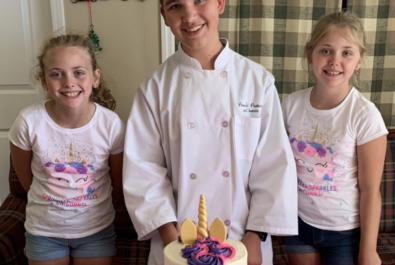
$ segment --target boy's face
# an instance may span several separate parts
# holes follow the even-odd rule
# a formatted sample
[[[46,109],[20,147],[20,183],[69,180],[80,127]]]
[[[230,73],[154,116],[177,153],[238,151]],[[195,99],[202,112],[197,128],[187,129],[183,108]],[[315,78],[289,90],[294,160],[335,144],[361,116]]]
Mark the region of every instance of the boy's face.
[[[164,0],[161,9],[161,13],[167,26],[169,26],[174,35],[182,44],[183,50],[188,53],[204,49],[209,51],[215,47],[218,43],[219,38],[217,26],[218,26],[219,15],[224,12],[225,0]]]

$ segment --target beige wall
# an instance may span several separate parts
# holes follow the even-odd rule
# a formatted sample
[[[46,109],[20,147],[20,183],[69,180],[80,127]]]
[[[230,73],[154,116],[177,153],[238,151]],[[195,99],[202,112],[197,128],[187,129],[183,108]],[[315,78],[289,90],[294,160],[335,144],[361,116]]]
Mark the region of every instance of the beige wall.
[[[108,83],[117,102],[117,107],[115,111],[119,114],[123,121],[126,122],[134,94],[140,82],[156,68],[160,62],[160,21],[158,0],[146,0],[142,2],[135,0],[124,1],[120,0],[99,0],[96,2],[92,2],[92,6],[94,30],[100,39],[100,45],[103,49],[98,55],[98,61]],[[86,32],[89,30],[89,10],[87,2],[81,2],[74,4],[69,0],[64,0],[66,28]]]

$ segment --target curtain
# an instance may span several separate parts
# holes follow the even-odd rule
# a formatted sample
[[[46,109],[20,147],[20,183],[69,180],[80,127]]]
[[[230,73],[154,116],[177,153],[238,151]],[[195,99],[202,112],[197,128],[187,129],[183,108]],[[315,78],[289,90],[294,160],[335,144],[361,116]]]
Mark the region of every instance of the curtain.
[[[262,65],[275,76],[277,89],[281,100],[291,93],[314,85],[312,74],[309,74],[307,63],[302,59],[304,46],[309,35],[320,17],[325,14],[340,11],[344,7],[358,15],[364,24],[367,37],[367,46],[368,50],[366,58],[361,70],[361,79],[358,88],[364,96],[373,102],[381,112],[387,126],[395,128],[395,0],[297,0],[227,0],[224,14],[220,16],[219,27],[220,37],[228,39],[232,49]]]
[[[364,25],[366,35],[367,49],[367,53],[361,71],[359,89],[365,97],[371,100],[377,106],[381,113],[388,128],[395,128],[395,0],[347,0],[347,8],[357,14],[361,19]]]

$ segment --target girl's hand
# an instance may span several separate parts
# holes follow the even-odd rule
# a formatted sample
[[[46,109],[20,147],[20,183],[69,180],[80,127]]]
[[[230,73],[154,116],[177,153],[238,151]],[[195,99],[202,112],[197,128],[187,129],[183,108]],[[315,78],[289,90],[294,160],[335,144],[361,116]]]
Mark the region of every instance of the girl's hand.
[[[360,251],[358,259],[358,264],[361,265],[381,265],[382,263],[380,258],[377,252],[375,251],[372,252]]]
[[[242,241],[242,242],[245,246],[247,250],[248,256],[248,265],[262,265],[261,241],[257,234],[251,232],[247,232],[245,236]]]

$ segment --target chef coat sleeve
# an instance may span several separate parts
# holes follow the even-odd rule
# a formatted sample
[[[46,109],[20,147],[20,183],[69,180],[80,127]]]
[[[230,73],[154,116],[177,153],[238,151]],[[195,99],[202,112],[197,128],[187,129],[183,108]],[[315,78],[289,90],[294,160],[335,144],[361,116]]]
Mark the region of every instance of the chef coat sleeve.
[[[123,182],[123,189],[126,206],[140,240],[145,240],[153,237],[157,232],[157,228],[166,223],[177,221],[175,203],[172,190],[172,186],[167,176],[167,171],[163,149],[162,149],[158,108],[158,99],[154,96],[152,92],[145,92],[140,88],[136,93],[130,114],[127,123],[124,151]]]
[[[261,231],[277,235],[294,235],[298,234],[297,209],[297,179],[295,161],[284,125],[281,107],[277,91],[274,85],[274,80],[272,77],[265,89],[265,93],[261,119],[260,138],[252,164],[249,180],[249,188],[251,192],[250,209],[247,225],[247,230]]]

